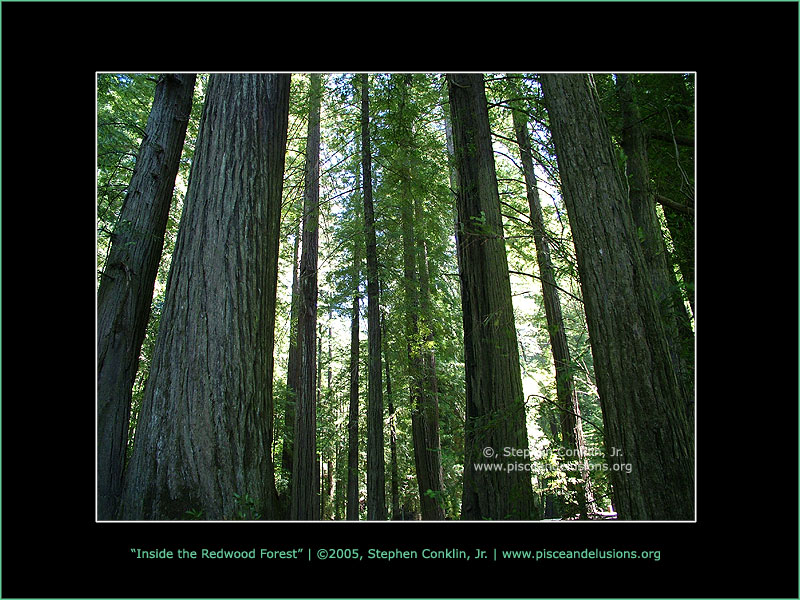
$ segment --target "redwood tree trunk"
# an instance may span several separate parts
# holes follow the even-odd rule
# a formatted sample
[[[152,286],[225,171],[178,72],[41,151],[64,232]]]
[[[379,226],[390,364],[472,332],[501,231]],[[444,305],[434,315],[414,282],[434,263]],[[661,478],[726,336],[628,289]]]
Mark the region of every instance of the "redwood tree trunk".
[[[291,518],[298,520],[316,520],[320,518],[318,465],[316,447],[317,342],[316,333],[317,328],[319,195],[320,105],[321,79],[319,74],[312,74],[311,79],[309,116],[306,155],[303,233],[299,281],[299,294],[300,300],[297,331],[298,337],[297,345],[300,357],[300,373],[295,415],[291,509]]]
[[[112,245],[98,291],[97,312],[98,355],[97,372],[97,460],[98,518],[102,520],[115,519],[120,500],[127,442],[132,388],[149,317],[155,281],[162,252],[169,211],[191,109],[196,75],[192,74],[168,74],[160,76],[156,85],[154,99],[137,159],[136,165],[112,240]]]
[[[369,128],[368,74],[364,73],[361,78],[362,110],[361,118],[362,150],[362,165],[367,276],[368,316],[368,394],[367,417],[367,520],[386,520],[383,411],[381,360],[381,338],[377,249],[371,177],[371,158]]]
[[[408,91],[412,84],[412,75],[406,74],[399,85],[400,93],[397,127],[399,139],[396,169],[400,174],[401,202],[400,206],[403,254],[403,284],[408,377],[412,419],[412,437],[422,520],[444,520],[441,498],[443,493],[438,425],[437,390],[433,352],[425,348],[433,336],[423,332],[433,326],[426,317],[430,314],[428,293],[427,268],[422,229],[422,207],[411,164],[414,160],[415,144],[412,123],[418,115],[408,97]]]
[[[617,74],[616,80],[623,125],[621,144],[627,158],[626,164],[631,212],[650,277],[656,300],[666,332],[672,360],[684,395],[684,402],[689,418],[693,418],[694,384],[694,337],[689,318],[665,243],[651,189],[645,136],[637,103],[634,96],[635,88],[634,80],[626,74]]]
[[[466,408],[464,487],[462,503],[462,519],[529,519],[535,513],[530,469],[526,471],[523,459],[503,456],[507,447],[524,455],[528,450],[526,419],[510,284],[483,78],[481,74],[448,74],[455,161],[458,171],[458,237],[465,346]],[[502,463],[504,471],[480,470],[479,464]]]
[[[348,424],[348,464],[347,487],[346,520],[359,520],[359,495],[358,474],[359,452],[359,325],[360,297],[358,291],[358,278],[356,278],[356,288],[354,293],[351,320],[350,371],[349,405]],[[356,252],[355,265],[354,270],[358,271],[357,249]]]
[[[643,256],[592,77],[585,74],[543,74],[542,81],[576,253],[604,422],[606,448],[616,509],[621,519],[675,520],[692,519],[694,498],[692,429],[686,415],[682,393],[676,377],[645,261]]]
[[[419,284],[419,303],[421,327],[418,327],[418,336],[424,334],[424,339],[419,339],[420,367],[420,405],[417,410],[422,432],[421,438],[424,442],[423,451],[419,456],[418,473],[423,472],[424,476],[419,483],[421,496],[422,520],[443,520],[445,516],[442,500],[444,492],[439,426],[438,383],[436,372],[435,352],[433,348],[435,324],[431,316],[430,287],[426,243],[422,226],[423,222],[422,201],[417,195],[414,202],[415,216],[415,255]]]
[[[568,475],[577,475],[578,485],[573,486],[581,518],[588,518],[588,512],[593,501],[589,476],[589,468],[580,416],[580,407],[571,372],[571,360],[554,270],[551,259],[538,191],[527,125],[527,119],[519,110],[512,110],[512,117],[516,136],[520,151],[534,236],[534,241],[541,280],[545,312],[555,371],[557,396],[561,423],[562,443],[568,453],[566,463],[579,463],[579,471]]]
[[[299,267],[300,225],[298,224],[295,234],[293,254],[293,270],[291,295],[289,343],[287,369],[287,387],[284,408],[284,421],[282,459],[282,468],[288,479],[288,483],[284,500],[284,506],[288,510],[290,504],[293,464],[293,445],[297,391],[300,386],[300,363],[297,334],[297,321],[300,308],[299,283],[298,271]]]
[[[267,518],[277,518],[277,499],[271,455],[273,411],[272,396],[274,327],[277,278],[280,212],[287,133],[290,74],[211,74],[185,204],[169,276],[161,322],[131,459],[124,481],[122,515],[126,519],[182,519],[188,510],[201,511],[204,519],[234,518],[238,509],[235,494],[251,496],[257,511]]]
[[[391,510],[391,520],[400,520],[401,516],[401,510],[399,500],[399,469],[397,453],[397,436],[396,413],[393,401],[389,358],[386,346],[386,329],[384,316],[382,314],[382,331],[384,350],[384,365],[386,377],[386,389],[387,407],[389,416],[390,436],[390,469],[391,479],[390,483],[392,512]]]

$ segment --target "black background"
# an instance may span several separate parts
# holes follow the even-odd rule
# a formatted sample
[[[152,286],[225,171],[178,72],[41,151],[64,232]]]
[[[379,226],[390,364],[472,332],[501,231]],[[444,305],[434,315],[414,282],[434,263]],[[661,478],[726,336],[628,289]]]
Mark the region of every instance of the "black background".
[[[798,5],[793,3],[410,3],[242,3],[7,3],[2,3],[2,266],[3,270],[2,489],[2,597],[8,597],[720,597],[797,597],[797,179]],[[697,71],[697,307],[698,521],[694,523],[96,523],[94,517],[94,279],[95,72],[246,71],[384,72]],[[660,550],[661,561],[596,560],[504,561],[327,561],[137,560],[129,549],[288,549],[301,548],[417,549],[426,548]]]

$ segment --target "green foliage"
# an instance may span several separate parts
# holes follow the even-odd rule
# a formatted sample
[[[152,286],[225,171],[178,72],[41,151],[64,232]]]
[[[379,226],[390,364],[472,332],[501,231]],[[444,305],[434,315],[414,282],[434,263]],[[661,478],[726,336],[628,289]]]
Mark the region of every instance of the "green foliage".
[[[200,509],[190,509],[185,511],[183,520],[204,520],[203,517],[204,511]]]
[[[243,520],[248,521],[261,519],[261,515],[257,508],[257,502],[247,493],[244,494],[234,493],[235,516],[233,520]]]

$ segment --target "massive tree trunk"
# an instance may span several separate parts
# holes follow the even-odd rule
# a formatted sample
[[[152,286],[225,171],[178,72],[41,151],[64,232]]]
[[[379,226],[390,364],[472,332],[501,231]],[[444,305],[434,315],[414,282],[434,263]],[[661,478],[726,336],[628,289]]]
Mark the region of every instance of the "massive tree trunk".
[[[613,150],[592,77],[585,74],[543,74],[542,81],[576,253],[604,422],[606,448],[617,511],[620,518],[662,520],[692,519],[694,496],[693,463],[693,437],[653,292]]]
[[[514,108],[512,115],[516,138],[519,145],[528,201],[541,280],[544,305],[555,370],[557,398],[561,424],[562,440],[568,463],[579,465],[578,472],[568,474],[577,477],[578,484],[573,486],[580,516],[586,518],[593,502],[587,457],[580,414],[580,407],[573,380],[570,354],[550,251],[539,197],[527,125],[527,117],[520,111]]]
[[[465,347],[466,403],[464,486],[462,505],[462,519],[530,519],[534,513],[534,504],[529,461],[519,457],[528,454],[526,418],[510,284],[483,78],[481,74],[448,74],[455,159],[459,176],[457,196],[459,230],[458,235]],[[502,464],[503,471],[480,470],[487,463]],[[507,447],[520,456],[505,456]]]
[[[204,519],[234,518],[237,513],[237,494],[253,498],[253,505],[264,518],[277,518],[277,499],[271,455],[273,411],[272,396],[274,328],[281,200],[287,133],[290,74],[211,74],[185,204],[169,276],[160,327],[130,463],[125,476],[122,513],[124,519],[181,519],[188,510],[201,511]]]
[[[159,77],[155,90],[154,100],[138,155],[136,165],[112,240],[112,245],[98,291],[97,310],[98,359],[97,368],[97,462],[98,518],[102,520],[115,519],[120,500],[127,442],[132,390],[149,316],[155,281],[162,252],[169,211],[191,109],[196,75],[192,74],[168,74]]]
[[[622,128],[621,144],[627,158],[626,163],[630,204],[633,220],[642,249],[657,303],[666,333],[672,359],[684,396],[684,402],[689,418],[693,419],[694,374],[693,369],[694,337],[689,318],[666,247],[650,185],[646,142],[638,107],[634,98],[635,86],[634,80],[626,74],[620,74],[615,77],[622,116]]]
[[[371,158],[369,128],[368,74],[364,73],[361,77],[361,110],[362,166],[367,275],[368,315],[368,389],[367,424],[367,520],[386,520],[383,411],[381,360],[381,338],[377,249],[371,177]]]
[[[303,233],[299,281],[300,308],[297,327],[298,339],[297,345],[300,356],[300,386],[297,392],[295,415],[291,509],[290,514],[293,520],[318,520],[320,516],[318,471],[316,445],[317,342],[316,335],[317,326],[319,207],[319,171],[321,78],[319,74],[311,74],[310,103],[306,152]]]

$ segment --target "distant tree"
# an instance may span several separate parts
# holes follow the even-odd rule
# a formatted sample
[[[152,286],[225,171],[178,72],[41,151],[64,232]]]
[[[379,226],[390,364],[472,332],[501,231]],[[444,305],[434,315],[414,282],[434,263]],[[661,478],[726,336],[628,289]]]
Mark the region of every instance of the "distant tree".
[[[573,368],[555,275],[541,206],[528,130],[527,118],[518,106],[511,112],[517,142],[519,147],[533,232],[534,242],[541,281],[547,327],[555,370],[557,395],[563,446],[568,451],[569,463],[579,465],[577,472],[578,483],[574,486],[580,517],[587,518],[593,500],[581,418],[581,411],[573,379]]]
[[[299,269],[300,223],[299,221],[294,234],[293,251],[291,300],[289,322],[289,345],[287,365],[287,386],[284,407],[284,419],[283,442],[281,461],[282,468],[289,481],[286,496],[291,497],[293,464],[293,451],[295,416],[295,410],[298,390],[300,386],[300,359],[298,345],[297,322],[300,309]]]
[[[347,520],[359,520],[359,480],[358,476],[359,452],[359,345],[360,319],[360,294],[359,290],[360,268],[360,260],[359,256],[360,240],[354,242],[353,257],[353,269],[354,288],[352,301],[351,322],[350,358],[349,363],[349,408],[347,425],[348,437],[348,466],[346,516]]]
[[[322,86],[320,74],[311,74],[305,177],[302,246],[299,277],[299,309],[297,329],[297,346],[299,355],[300,371],[295,412],[291,506],[291,518],[299,520],[319,520],[320,514],[316,445],[317,425],[316,413],[317,375],[317,351],[316,344],[318,283],[319,197],[320,109]]]
[[[440,502],[443,491],[436,392],[435,362],[432,351],[426,348],[432,338],[427,260],[425,253],[420,192],[415,185],[414,163],[416,151],[412,124],[419,116],[409,92],[413,82],[411,74],[405,74],[398,83],[399,101],[395,125],[397,137],[394,170],[399,178],[399,184],[403,271],[402,286],[404,297],[405,331],[412,419],[412,435],[421,513],[424,520],[442,520],[445,515]]]
[[[368,314],[368,349],[367,458],[367,520],[386,520],[383,412],[381,357],[381,335],[377,248],[374,209],[372,190],[372,166],[369,123],[369,75],[365,73],[361,75],[361,130],[362,170],[366,251]]]

